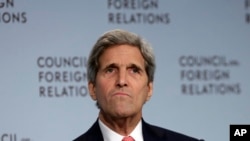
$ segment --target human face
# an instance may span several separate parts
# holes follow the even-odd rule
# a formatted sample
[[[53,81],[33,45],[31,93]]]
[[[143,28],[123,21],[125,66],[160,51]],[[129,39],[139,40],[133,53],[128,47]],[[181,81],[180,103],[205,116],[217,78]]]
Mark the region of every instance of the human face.
[[[142,107],[145,102],[151,98],[152,92],[153,87],[152,82],[148,82],[147,74],[145,68],[145,61],[138,48],[133,46],[127,45],[118,45],[107,48],[100,57],[99,60],[100,67],[97,73],[96,80],[95,84],[89,82],[89,89],[92,99],[97,100],[100,107],[101,113],[105,116],[109,116],[115,118],[121,118],[134,116],[141,117]]]

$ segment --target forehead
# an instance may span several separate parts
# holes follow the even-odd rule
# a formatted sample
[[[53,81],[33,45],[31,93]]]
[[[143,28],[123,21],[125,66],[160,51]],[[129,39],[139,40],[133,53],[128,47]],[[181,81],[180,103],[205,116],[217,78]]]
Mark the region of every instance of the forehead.
[[[145,62],[143,57],[138,47],[133,46],[129,45],[114,45],[116,46],[112,46],[104,50],[104,51],[99,58],[99,60],[100,66],[111,63],[123,64],[126,63],[131,63],[144,66],[144,62]]]

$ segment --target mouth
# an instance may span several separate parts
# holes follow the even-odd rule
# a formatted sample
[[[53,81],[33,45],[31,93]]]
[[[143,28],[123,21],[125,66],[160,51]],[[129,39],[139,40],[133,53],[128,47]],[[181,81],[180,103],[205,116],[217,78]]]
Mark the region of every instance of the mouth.
[[[129,96],[129,94],[122,92],[117,92],[112,95],[114,96]]]

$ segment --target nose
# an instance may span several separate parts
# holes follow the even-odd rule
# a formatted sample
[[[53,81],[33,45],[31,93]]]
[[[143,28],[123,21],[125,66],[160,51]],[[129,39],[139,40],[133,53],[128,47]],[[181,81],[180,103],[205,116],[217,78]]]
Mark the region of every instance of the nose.
[[[120,88],[126,86],[127,86],[127,75],[126,70],[119,70],[119,72],[117,78],[116,86]]]

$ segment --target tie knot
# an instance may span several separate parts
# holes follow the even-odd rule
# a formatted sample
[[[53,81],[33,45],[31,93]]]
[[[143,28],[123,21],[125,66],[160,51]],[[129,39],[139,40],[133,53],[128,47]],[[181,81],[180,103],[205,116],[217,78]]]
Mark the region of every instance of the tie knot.
[[[132,138],[134,137],[128,136],[125,137],[121,140],[124,141],[136,141]]]

